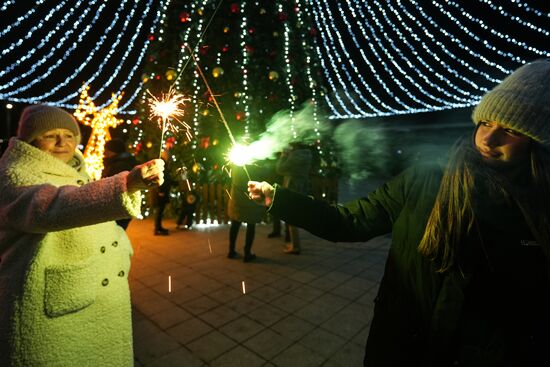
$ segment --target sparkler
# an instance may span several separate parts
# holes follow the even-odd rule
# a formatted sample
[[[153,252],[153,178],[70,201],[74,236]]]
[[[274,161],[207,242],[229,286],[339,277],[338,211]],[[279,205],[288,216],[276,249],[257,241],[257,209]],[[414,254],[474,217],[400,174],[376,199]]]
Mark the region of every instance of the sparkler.
[[[160,99],[156,98],[148,89],[147,92],[152,98],[148,98],[151,114],[150,112],[150,119],[158,119],[159,126],[161,129],[161,134],[159,158],[161,158],[165,133],[168,129],[174,133],[178,133],[181,127],[185,128],[187,137],[189,140],[191,136],[189,132],[191,128],[188,124],[178,118],[184,115],[184,110],[180,107],[185,104],[185,102],[191,100],[180,94],[176,93],[174,89],[170,88],[167,94],[163,93]]]

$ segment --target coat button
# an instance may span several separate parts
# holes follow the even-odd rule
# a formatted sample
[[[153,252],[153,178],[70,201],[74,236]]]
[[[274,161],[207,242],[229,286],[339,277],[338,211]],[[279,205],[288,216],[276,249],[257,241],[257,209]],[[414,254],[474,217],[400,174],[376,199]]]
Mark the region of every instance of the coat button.
[[[122,269],[118,274],[119,277],[123,277],[125,274],[125,273]]]
[[[101,253],[105,253],[106,249],[105,246],[101,246],[100,251]]]
[[[104,279],[103,280],[101,284],[104,286],[107,286],[109,284],[109,280],[106,278]]]
[[[86,183],[84,181],[79,179],[78,181],[77,179],[77,184],[79,185],[83,185]]]
[[[118,241],[114,241],[112,244],[113,247],[117,247],[118,245]]]

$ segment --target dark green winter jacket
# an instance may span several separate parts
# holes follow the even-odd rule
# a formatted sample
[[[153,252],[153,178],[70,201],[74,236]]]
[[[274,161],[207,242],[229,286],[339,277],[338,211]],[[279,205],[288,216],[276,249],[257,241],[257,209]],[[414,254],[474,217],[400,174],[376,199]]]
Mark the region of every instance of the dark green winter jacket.
[[[362,242],[383,234],[392,233],[392,241],[378,295],[375,300],[374,315],[366,348],[365,366],[452,366],[458,349],[456,335],[461,328],[465,293],[471,291],[470,281],[478,272],[473,269],[487,268],[478,238],[464,239],[462,263],[443,274],[437,272],[433,262],[419,254],[418,247],[440,186],[443,170],[439,165],[411,167],[364,198],[342,205],[331,205],[277,186],[270,212],[291,224],[302,228],[324,239],[341,242]],[[514,229],[520,221],[517,216],[509,216],[509,221],[503,224]],[[499,230],[486,225],[488,239],[499,236]],[[494,208],[490,208],[487,216],[480,215],[481,221],[485,217],[492,218]],[[494,365],[491,363],[480,362],[468,365]],[[481,362],[486,357],[476,357]]]

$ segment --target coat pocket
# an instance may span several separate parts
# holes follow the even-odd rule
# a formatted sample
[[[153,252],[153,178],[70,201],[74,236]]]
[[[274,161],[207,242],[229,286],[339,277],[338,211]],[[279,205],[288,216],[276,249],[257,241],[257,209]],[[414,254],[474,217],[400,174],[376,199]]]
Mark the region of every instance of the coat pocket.
[[[96,260],[92,257],[86,261],[78,264],[47,267],[45,271],[45,312],[48,317],[56,317],[81,310],[92,304],[95,300],[99,281],[97,281],[98,273],[95,265],[97,264]]]

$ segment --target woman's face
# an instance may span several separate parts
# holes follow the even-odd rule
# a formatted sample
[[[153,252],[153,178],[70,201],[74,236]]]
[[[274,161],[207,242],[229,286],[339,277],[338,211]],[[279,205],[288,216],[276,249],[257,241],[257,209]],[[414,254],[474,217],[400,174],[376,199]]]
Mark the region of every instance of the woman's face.
[[[530,154],[530,149],[531,139],[528,137],[512,129],[506,128],[496,123],[489,121],[481,121],[477,129],[475,137],[475,144],[483,159],[487,163],[494,166],[501,167],[515,166],[516,164],[527,160]]]
[[[43,151],[61,160],[66,163],[70,161],[74,154],[77,143],[77,137],[69,130],[61,128],[59,129],[53,129],[44,132],[35,139],[31,144]]]

